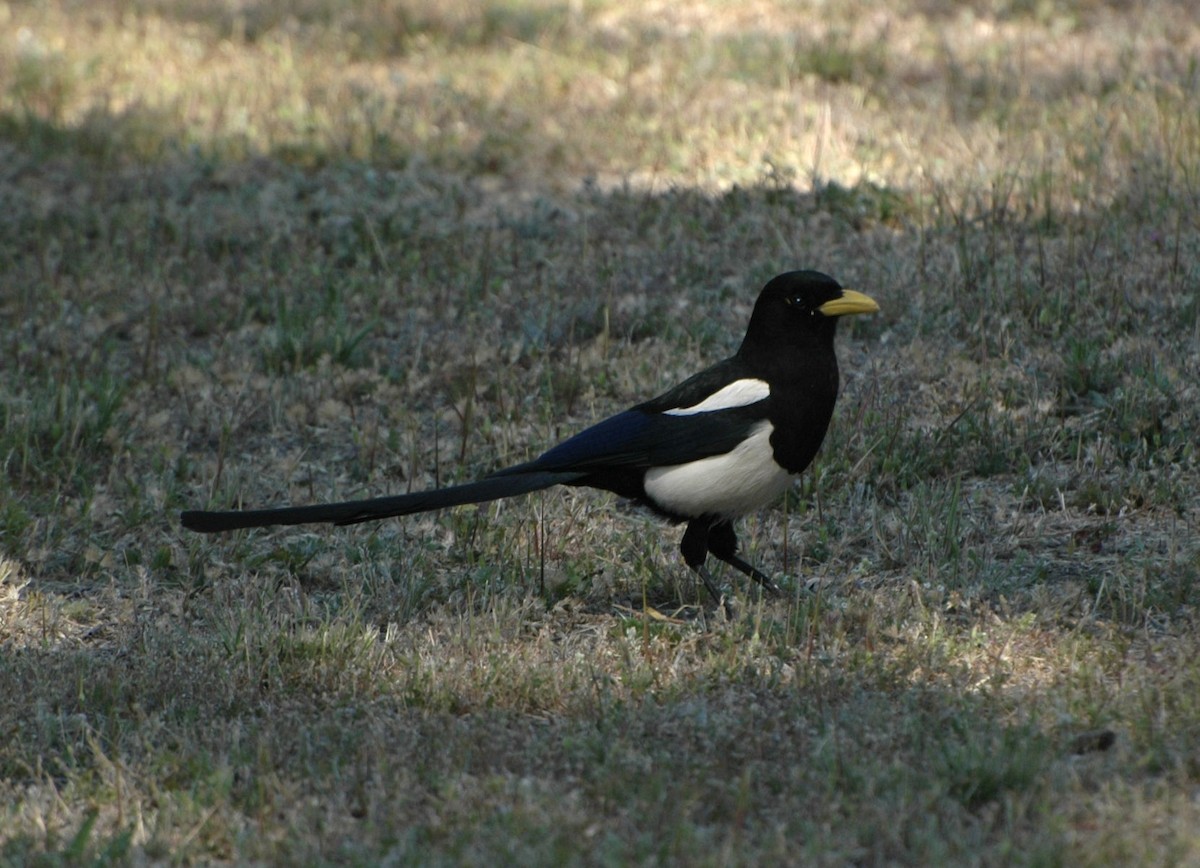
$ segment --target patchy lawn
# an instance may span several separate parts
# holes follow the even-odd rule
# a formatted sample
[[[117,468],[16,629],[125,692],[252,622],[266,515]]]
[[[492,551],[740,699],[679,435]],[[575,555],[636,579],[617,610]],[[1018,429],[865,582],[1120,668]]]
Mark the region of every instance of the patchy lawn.
[[[674,3],[418,2],[109,2],[0,4],[0,863],[241,862],[1188,865],[1200,860],[1200,123],[1200,14],[1186,3],[1029,2]],[[741,523],[749,557],[779,578],[786,597],[764,601],[731,570],[741,616],[716,616],[676,555],[680,531],[598,493],[567,491],[348,529],[308,527],[198,537],[178,527],[180,508],[283,504],[377,495],[466,479],[518,460],[731,352],[764,280],[792,267],[819,268],[878,299],[882,313],[843,324],[843,397],[822,454],[783,505]]]

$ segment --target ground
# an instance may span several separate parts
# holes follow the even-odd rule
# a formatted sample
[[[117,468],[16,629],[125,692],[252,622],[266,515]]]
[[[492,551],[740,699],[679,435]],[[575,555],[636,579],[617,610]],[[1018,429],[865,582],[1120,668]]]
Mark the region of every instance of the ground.
[[[6,864],[281,862],[289,863],[1194,865],[1200,862],[1200,446],[1200,13],[1190,3],[1038,2],[517,2],[72,2],[0,3],[0,785],[0,861]],[[180,529],[180,509],[355,499],[468,479],[531,456],[601,417],[655,394],[736,348],[759,287],[778,271],[816,267],[878,299],[881,313],[845,322],[838,339],[844,390],[821,455],[781,505],[740,523],[746,554],[786,589],[772,600],[724,569],[737,617],[714,611],[676,554],[680,530],[597,492],[566,491],[347,529],[303,527],[204,537]]]

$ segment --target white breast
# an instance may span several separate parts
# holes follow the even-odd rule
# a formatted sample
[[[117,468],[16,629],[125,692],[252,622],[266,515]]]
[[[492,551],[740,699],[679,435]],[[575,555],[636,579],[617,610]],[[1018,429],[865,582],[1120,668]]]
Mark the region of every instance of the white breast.
[[[667,511],[687,517],[714,515],[732,518],[760,509],[777,499],[794,482],[794,476],[775,463],[769,440],[774,427],[764,419],[756,425],[748,438],[728,453],[684,464],[652,469],[647,472],[644,481],[645,490],[649,497]]]

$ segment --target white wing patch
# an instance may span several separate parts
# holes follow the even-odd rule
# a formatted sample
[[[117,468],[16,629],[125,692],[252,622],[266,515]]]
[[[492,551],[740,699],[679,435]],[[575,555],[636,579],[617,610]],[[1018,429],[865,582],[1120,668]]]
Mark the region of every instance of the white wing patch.
[[[670,512],[687,517],[711,515],[733,518],[760,509],[777,499],[793,482],[795,477],[775,461],[770,442],[773,426],[766,419],[756,425],[748,438],[727,453],[683,464],[649,469],[644,478],[644,490],[652,500]]]
[[[770,387],[766,381],[747,378],[732,382],[695,405],[665,411],[665,415],[688,415],[746,406],[768,398],[770,394]]]

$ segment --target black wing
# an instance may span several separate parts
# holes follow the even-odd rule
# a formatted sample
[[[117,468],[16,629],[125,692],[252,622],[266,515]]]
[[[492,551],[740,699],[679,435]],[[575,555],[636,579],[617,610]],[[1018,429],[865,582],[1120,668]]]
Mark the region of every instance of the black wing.
[[[662,467],[685,463],[729,452],[745,439],[755,424],[766,417],[767,401],[713,411],[675,415],[666,411],[694,406],[732,382],[749,377],[740,360],[733,358],[724,361],[690,378],[662,395],[601,421],[552,448],[532,461],[499,471],[494,476],[540,472],[594,472],[609,469]]]

